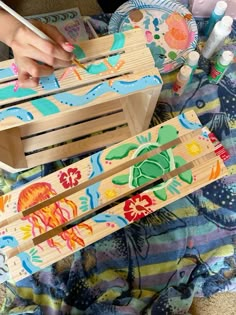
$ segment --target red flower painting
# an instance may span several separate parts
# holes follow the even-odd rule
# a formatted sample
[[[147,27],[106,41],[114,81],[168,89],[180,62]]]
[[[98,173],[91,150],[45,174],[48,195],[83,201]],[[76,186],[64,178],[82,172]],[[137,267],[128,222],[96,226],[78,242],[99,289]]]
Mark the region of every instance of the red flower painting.
[[[153,211],[150,207],[152,206],[153,202],[151,198],[147,195],[146,194],[144,195],[139,194],[131,198],[125,202],[124,211],[125,218],[130,222],[138,220],[147,215],[153,212]]]
[[[79,181],[81,178],[81,172],[76,168],[68,168],[67,172],[61,172],[59,175],[59,179],[61,184],[62,184],[65,189],[71,188],[77,185],[78,185]]]

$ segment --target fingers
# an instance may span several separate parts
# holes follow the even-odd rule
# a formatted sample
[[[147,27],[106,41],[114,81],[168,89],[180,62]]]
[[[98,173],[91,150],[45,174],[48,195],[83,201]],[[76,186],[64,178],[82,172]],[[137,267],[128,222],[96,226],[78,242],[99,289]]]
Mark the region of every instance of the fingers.
[[[48,41],[41,38],[35,34],[29,36],[32,37],[27,41],[37,49],[41,51],[42,53],[53,57],[53,58],[65,61],[71,61],[73,56],[69,53],[67,52],[61,47],[55,43],[51,42]]]
[[[67,39],[60,33],[56,27],[51,25],[41,24],[41,30],[50,37],[53,41],[59,45],[66,51],[70,53],[74,50],[74,46],[68,42],[67,43]]]
[[[73,52],[74,46],[67,42],[64,36],[54,26],[42,24],[41,22],[35,21],[32,23],[53,40],[52,41],[46,40],[42,38],[26,27],[22,26],[17,30],[11,43],[11,47],[13,51],[15,60],[19,70],[18,83],[20,87],[34,87],[38,85],[39,77],[48,76],[54,72],[54,68],[70,67],[73,59]]]
[[[39,80],[38,78],[32,78],[29,73],[22,71],[20,71],[18,75],[18,86],[24,88],[34,88],[38,86]]]
[[[16,59],[16,62],[18,65],[19,70],[18,75],[18,81],[19,87],[32,88],[37,86],[39,81],[40,76],[41,77],[48,76],[52,74],[54,70],[53,67],[47,66],[49,65],[43,65],[45,64],[40,65],[36,62],[30,58],[25,57],[19,59],[19,64]]]
[[[74,48],[72,45],[68,44],[67,45],[67,41],[64,36],[60,33],[56,27],[51,25],[40,23],[40,30],[41,30],[52,39],[52,42],[50,42],[41,38],[35,34],[34,33],[33,35],[31,31],[28,32],[29,36],[28,42],[33,43],[35,43],[33,45],[44,53],[48,55],[52,56],[56,59],[62,60],[64,61],[68,61],[72,60],[73,57],[72,52]],[[37,23],[38,22],[34,23],[37,27]]]
[[[72,61],[71,60],[67,61],[59,59],[56,58],[51,55],[46,54],[42,52],[42,51],[31,45],[28,45],[26,50],[25,51],[24,56],[30,58],[33,56],[34,60],[41,62],[55,68],[66,67],[72,66],[71,65]]]

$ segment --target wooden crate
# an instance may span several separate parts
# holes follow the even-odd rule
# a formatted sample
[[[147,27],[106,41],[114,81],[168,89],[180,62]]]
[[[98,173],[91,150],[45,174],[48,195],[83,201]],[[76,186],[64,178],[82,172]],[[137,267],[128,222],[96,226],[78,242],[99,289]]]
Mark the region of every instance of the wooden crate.
[[[45,177],[37,180],[0,197],[1,208],[0,217],[0,242],[1,254],[0,267],[2,271],[0,275],[0,282],[7,280],[9,275],[6,271],[8,266],[11,279],[17,281],[26,277],[126,226],[226,175],[227,171],[222,159],[215,153],[219,151],[223,159],[222,147],[213,145],[208,136],[208,130],[202,127],[195,113],[190,111],[175,118],[84,159]]]
[[[74,67],[56,70],[52,76],[40,79],[40,86],[34,89],[20,89],[14,92],[14,83],[16,79],[15,66],[12,60],[0,63],[0,167],[12,172],[91,151],[119,142],[148,128],[162,87],[162,82],[159,72],[154,66],[154,61],[150,51],[146,46],[146,41],[142,30],[135,30],[119,33],[83,42],[76,46],[75,53],[77,57],[86,68]]]

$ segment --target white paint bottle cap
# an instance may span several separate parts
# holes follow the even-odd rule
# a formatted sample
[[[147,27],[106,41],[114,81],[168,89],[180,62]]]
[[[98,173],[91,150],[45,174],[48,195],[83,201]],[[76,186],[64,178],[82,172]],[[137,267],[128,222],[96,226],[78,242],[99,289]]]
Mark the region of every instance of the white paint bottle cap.
[[[178,74],[180,80],[183,81],[189,80],[190,76],[191,76],[192,70],[188,65],[183,65],[185,66],[182,66],[179,72],[179,76]]]
[[[187,59],[187,65],[192,66],[193,66],[197,65],[199,60],[200,55],[197,51],[193,51],[189,53]]]
[[[226,31],[226,32],[230,30],[232,26],[233,22],[233,18],[229,16],[225,16],[218,22],[219,24],[219,26],[222,31]]]
[[[219,60],[220,64],[224,66],[228,66],[233,60],[234,56],[233,52],[229,51],[224,51],[220,57]]]
[[[227,4],[225,1],[218,1],[216,4],[214,11],[216,15],[222,15],[224,14],[226,10],[228,5]]]

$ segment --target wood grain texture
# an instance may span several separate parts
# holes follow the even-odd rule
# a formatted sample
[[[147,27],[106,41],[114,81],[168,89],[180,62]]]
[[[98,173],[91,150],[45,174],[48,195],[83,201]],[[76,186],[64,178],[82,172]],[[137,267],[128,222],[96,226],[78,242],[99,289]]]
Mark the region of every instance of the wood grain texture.
[[[8,247],[2,249],[8,258],[7,262],[12,278],[17,281],[63,258],[149,214],[206,185],[227,174],[227,169],[221,159],[216,155],[214,146],[207,136],[207,129],[203,130],[195,113],[191,111],[121,142],[65,168],[7,194],[3,197],[8,201],[0,216],[0,233],[10,237]],[[148,180],[143,181],[140,171],[148,174]],[[134,170],[134,165],[141,170]]]
[[[22,89],[13,93],[14,82],[18,77],[12,73],[13,60],[2,62],[0,66],[7,74],[2,76],[0,90],[2,96],[0,102],[0,132],[17,128],[20,136],[18,140],[24,150],[14,166],[14,159],[9,154],[9,163],[7,163],[6,154],[1,164],[3,169],[12,172],[25,168],[31,168],[35,166],[83,153],[92,151],[123,140],[148,128],[162,87],[162,81],[158,70],[154,65],[154,61],[151,52],[146,46],[146,41],[143,31],[135,29],[124,33],[110,35],[92,40],[82,42],[75,48],[84,52],[80,60],[87,69],[76,67],[56,70],[50,78],[41,78],[39,87],[32,89]],[[119,127],[119,130],[111,130]],[[103,132],[103,135],[96,134]],[[103,116],[107,113],[107,118]]]

